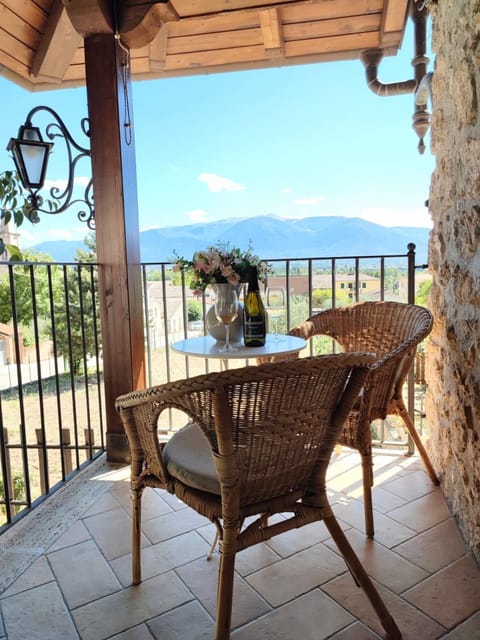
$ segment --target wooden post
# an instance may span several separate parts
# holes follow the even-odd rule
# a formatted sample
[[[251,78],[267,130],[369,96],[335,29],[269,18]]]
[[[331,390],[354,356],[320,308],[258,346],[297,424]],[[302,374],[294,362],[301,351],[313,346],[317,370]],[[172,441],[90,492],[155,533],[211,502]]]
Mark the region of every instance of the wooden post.
[[[9,447],[7,446],[9,442],[9,434],[7,428],[3,428],[3,440],[5,448],[5,476],[8,487],[4,487],[5,508],[7,514],[13,515],[17,512],[17,508],[10,503],[15,499],[14,490],[14,485],[11,468],[10,451]],[[7,495],[9,496],[9,500],[7,502]]]
[[[35,429],[37,445],[38,445],[38,461],[39,469],[40,487],[41,495],[47,495],[47,471],[45,463],[44,454],[44,450],[45,444],[42,429]]]
[[[107,460],[124,463],[129,455],[128,444],[121,421],[115,410],[114,404],[116,396],[145,386],[145,359],[137,192],[132,103],[128,57],[125,51],[116,41],[113,34],[89,36],[85,40],[85,54],[88,106],[90,124],[97,251],[99,266],[100,299],[107,428]]]
[[[71,434],[70,429],[61,429],[61,454],[63,458],[64,471],[66,476],[73,471],[72,455],[71,442]]]

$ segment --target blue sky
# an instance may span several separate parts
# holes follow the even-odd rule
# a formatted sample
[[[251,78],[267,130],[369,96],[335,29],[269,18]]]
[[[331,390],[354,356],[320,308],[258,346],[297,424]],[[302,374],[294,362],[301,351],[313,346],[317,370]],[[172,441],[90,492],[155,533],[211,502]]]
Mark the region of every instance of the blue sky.
[[[432,226],[425,204],[434,163],[427,134],[425,155],[417,152],[418,138],[411,127],[413,96],[378,97],[367,88],[363,66],[359,60],[273,69],[134,82],[132,105],[137,162],[140,229],[267,214],[295,218],[331,215],[361,217],[386,226]],[[80,130],[80,120],[88,114],[85,88],[32,94],[0,77],[0,94],[3,104],[0,128],[0,171],[14,167],[5,148],[10,137],[15,136],[31,107],[45,103],[57,111],[80,144],[88,145]],[[88,231],[73,211],[56,216],[44,215],[39,225],[22,227],[21,247],[25,248],[46,240],[83,238]],[[414,53],[410,26],[398,57],[383,59],[378,78],[385,83],[412,78]],[[65,178],[62,155],[53,151],[46,178],[50,185]],[[79,166],[79,181],[88,174],[88,166]],[[33,124],[42,125],[39,117]]]

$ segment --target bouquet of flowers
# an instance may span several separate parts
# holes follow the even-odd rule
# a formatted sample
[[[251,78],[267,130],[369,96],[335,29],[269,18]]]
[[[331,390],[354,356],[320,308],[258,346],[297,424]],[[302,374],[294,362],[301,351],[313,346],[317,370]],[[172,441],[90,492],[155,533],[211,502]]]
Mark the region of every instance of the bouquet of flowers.
[[[210,246],[203,250],[196,251],[191,261],[179,256],[174,252],[175,257],[174,272],[184,270],[187,276],[191,276],[190,287],[196,295],[200,295],[208,285],[214,285],[218,283],[229,283],[233,285],[247,282],[249,266],[257,266],[259,280],[263,282],[271,271],[270,265],[254,254],[251,244],[244,253],[238,247],[233,247],[227,242],[218,242],[217,244]]]

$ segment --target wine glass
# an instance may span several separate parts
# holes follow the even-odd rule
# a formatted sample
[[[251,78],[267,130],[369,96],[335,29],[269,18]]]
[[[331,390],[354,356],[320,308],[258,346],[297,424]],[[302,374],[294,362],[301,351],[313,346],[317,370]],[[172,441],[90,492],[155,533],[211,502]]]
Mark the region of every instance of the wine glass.
[[[229,352],[234,351],[237,349],[231,345],[229,339],[230,324],[237,318],[239,309],[239,303],[236,290],[230,285],[221,285],[216,285],[217,295],[215,302],[215,314],[219,322],[223,324],[225,328],[225,343],[223,347],[219,348],[219,351],[224,352]]]
[[[284,287],[280,286],[271,286],[266,288],[266,305],[269,316],[273,321],[274,327],[274,335],[273,340],[278,341],[279,339],[278,331],[277,327],[279,318],[282,316],[286,308],[286,291]]]

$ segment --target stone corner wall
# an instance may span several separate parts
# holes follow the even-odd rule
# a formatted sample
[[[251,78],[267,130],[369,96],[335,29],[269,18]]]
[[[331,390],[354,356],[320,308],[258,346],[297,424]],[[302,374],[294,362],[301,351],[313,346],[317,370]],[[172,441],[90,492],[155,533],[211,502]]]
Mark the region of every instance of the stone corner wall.
[[[427,364],[427,380],[429,384],[426,407],[431,436],[427,446],[433,464],[441,479],[442,489],[467,543],[480,562],[480,110],[480,3],[476,0],[442,0],[432,5],[433,49],[436,57],[433,81],[433,116],[431,138],[432,150],[436,157],[436,165],[431,184],[429,206],[433,221],[429,252],[429,264],[433,279],[429,305],[435,317],[434,327],[429,342]]]

